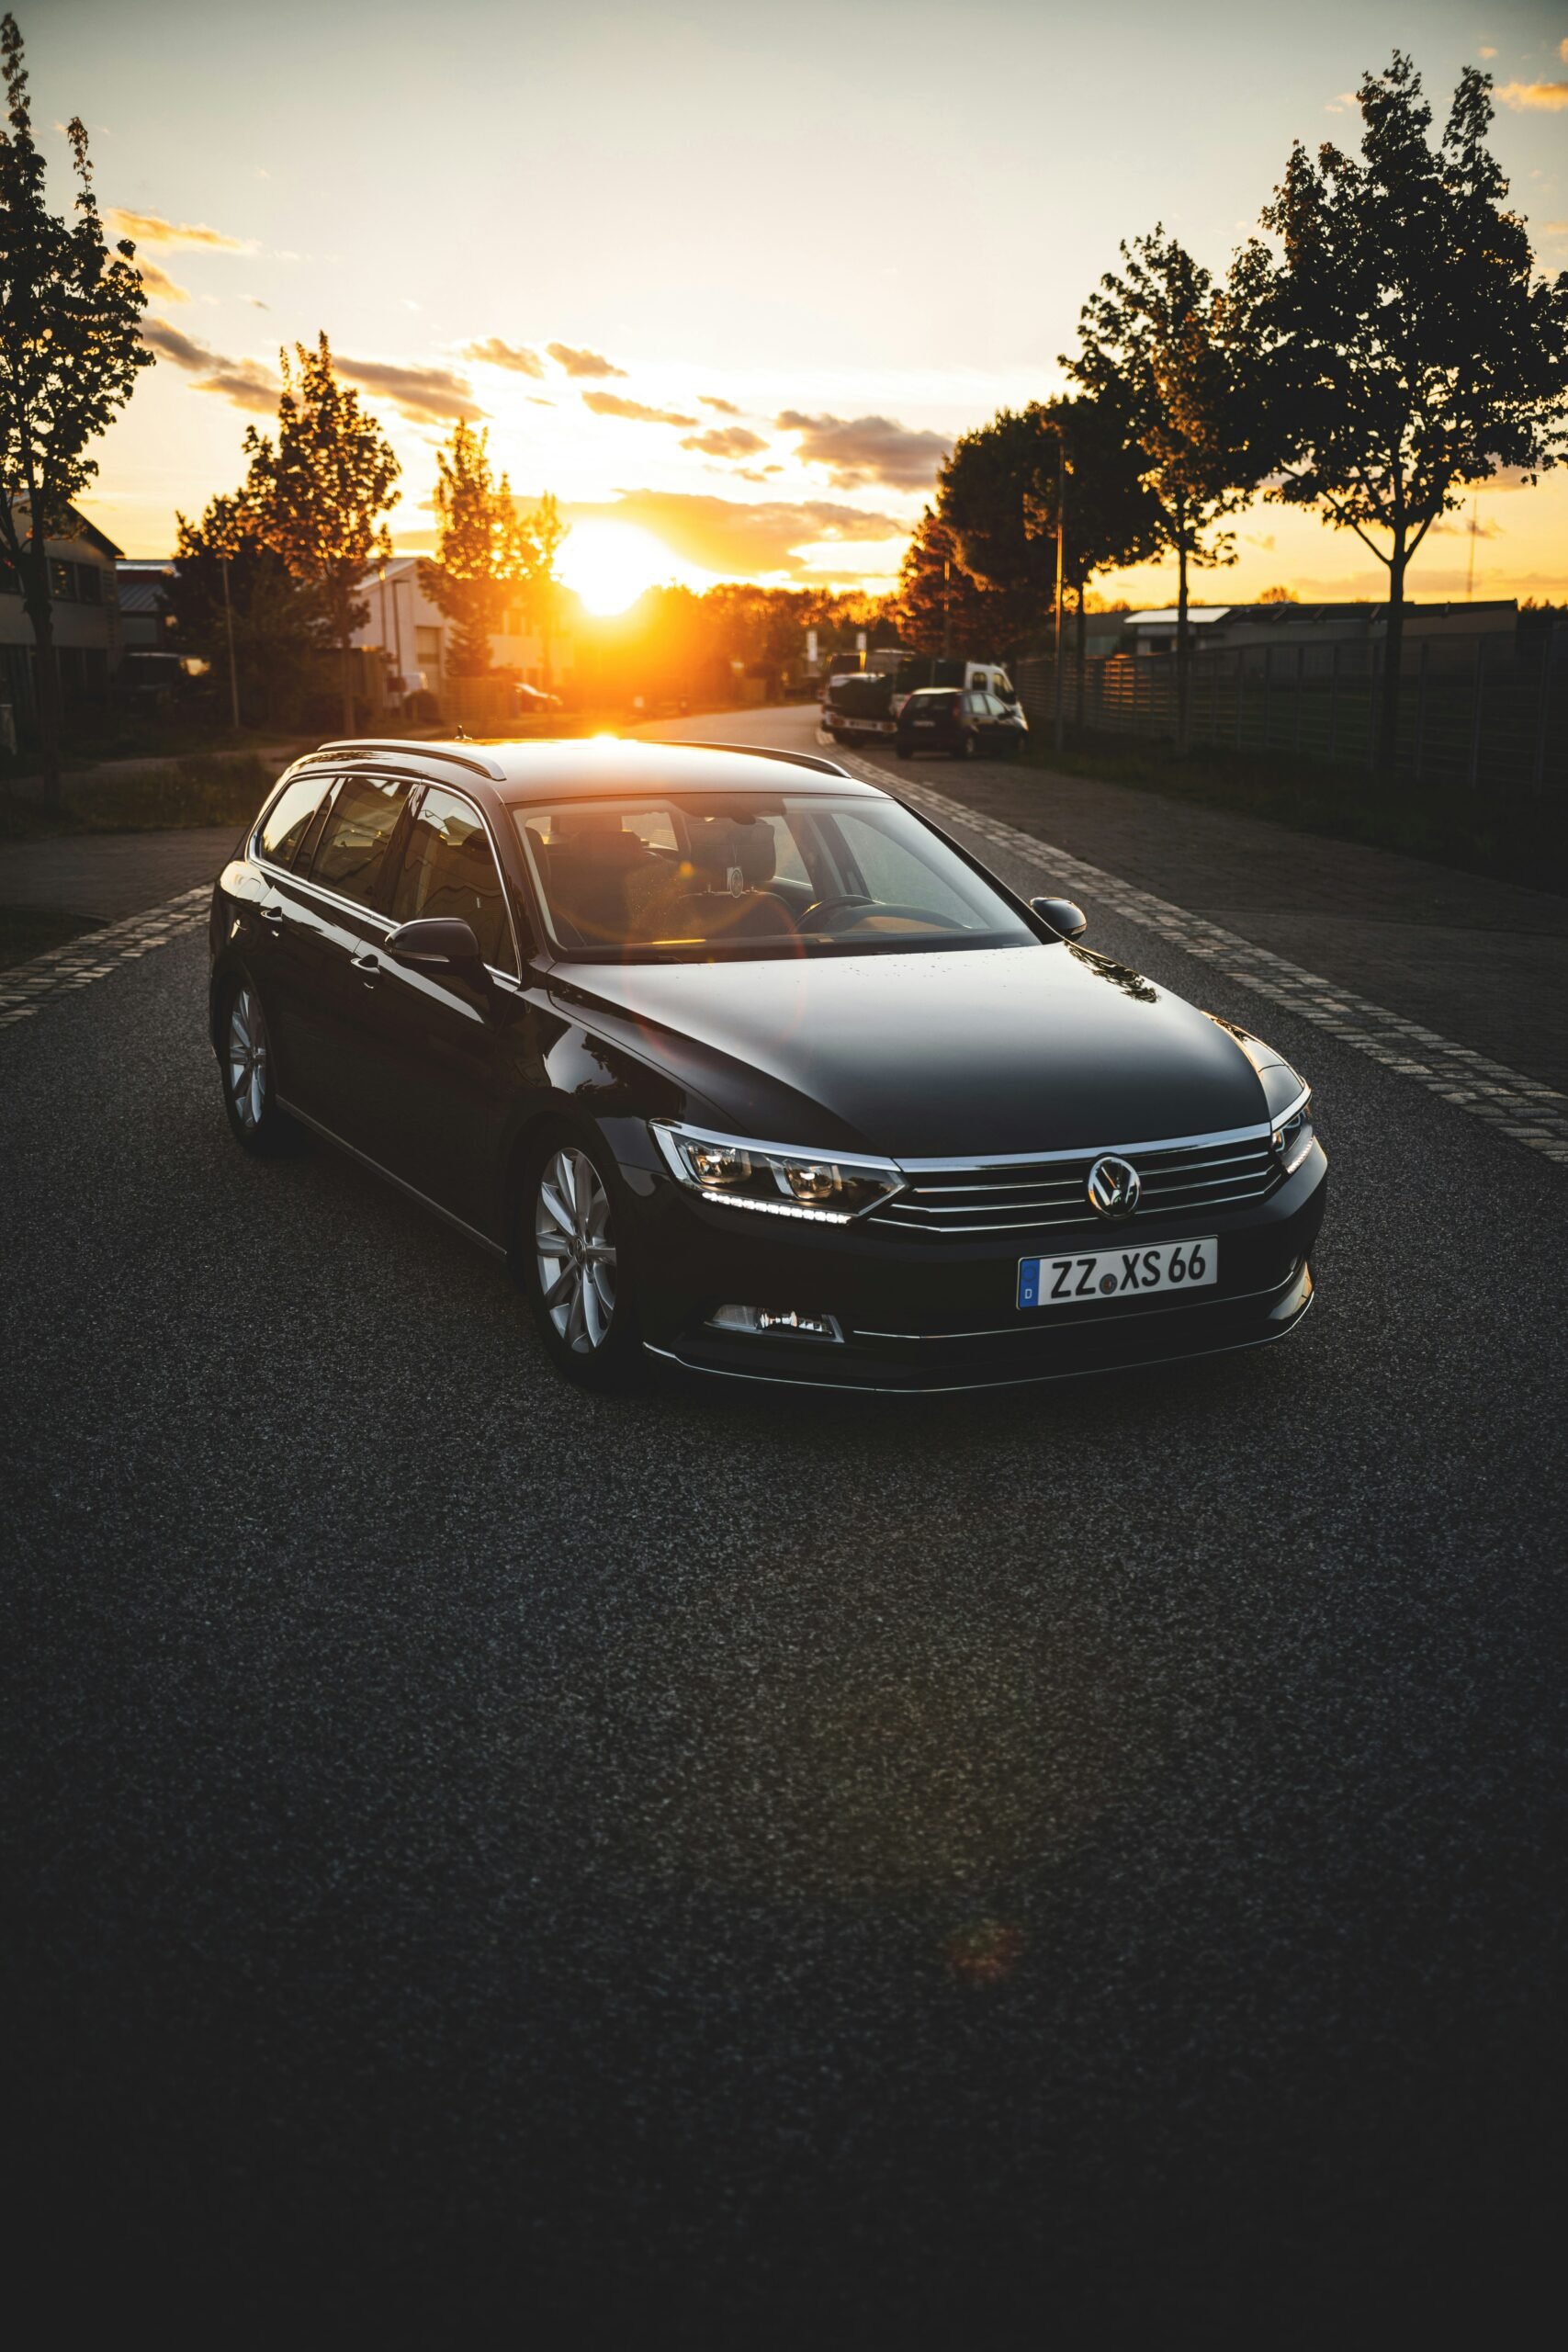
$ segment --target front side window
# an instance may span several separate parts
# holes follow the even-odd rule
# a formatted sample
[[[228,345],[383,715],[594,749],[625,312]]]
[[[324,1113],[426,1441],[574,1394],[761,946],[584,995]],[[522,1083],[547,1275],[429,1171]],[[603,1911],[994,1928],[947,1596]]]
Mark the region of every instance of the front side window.
[[[363,905],[374,905],[396,829],[410,789],[404,779],[353,774],[344,778],[310,861],[311,880]]]
[[[725,956],[799,956],[1035,944],[1035,935],[1006,899],[908,810],[891,799],[824,795],[697,793],[517,806],[513,812],[556,948],[567,956],[634,960],[662,960]]]
[[[318,770],[297,777],[285,787],[262,821],[256,841],[257,853],[277,865],[291,867],[331,779]]]
[[[464,798],[438,786],[427,789],[412,823],[395,888],[391,911],[395,922],[442,917],[464,920],[473,927],[483,962],[494,968],[515,974],[516,964],[502,886],[487,832],[478,810]]]

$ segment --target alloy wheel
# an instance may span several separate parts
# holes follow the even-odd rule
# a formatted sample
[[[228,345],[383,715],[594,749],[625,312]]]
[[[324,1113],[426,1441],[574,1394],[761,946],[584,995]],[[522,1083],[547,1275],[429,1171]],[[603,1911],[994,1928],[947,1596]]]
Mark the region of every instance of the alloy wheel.
[[[557,1336],[574,1354],[589,1356],[597,1352],[608,1335],[615,1308],[616,1252],[611,1230],[611,1204],[607,1192],[588,1155],[570,1146],[554,1152],[538,1179],[535,1214],[535,1246],[541,1298]]]
[[[259,1131],[266,1106],[269,1069],[269,1046],[265,1020],[256,995],[248,985],[240,986],[231,1001],[228,1026],[226,1065],[230,1098],[237,1122],[246,1135],[254,1136]]]

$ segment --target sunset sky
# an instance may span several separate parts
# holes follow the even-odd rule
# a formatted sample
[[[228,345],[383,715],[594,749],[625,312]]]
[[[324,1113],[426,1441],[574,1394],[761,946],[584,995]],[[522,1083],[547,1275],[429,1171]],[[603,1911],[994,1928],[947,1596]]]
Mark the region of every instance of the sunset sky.
[[[1461,65],[1485,62],[1501,87],[1495,143],[1544,265],[1568,267],[1568,4],[1319,0],[1311,10],[1232,0],[1091,8],[1048,0],[843,0],[643,6],[270,0],[265,8],[214,0],[17,0],[40,128],[79,112],[88,123],[100,201],[119,211],[154,284],[148,329],[162,356],[105,444],[89,513],[131,554],[168,553],[175,514],[237,483],[244,424],[273,409],[277,345],[322,329],[390,434],[405,470],[392,528],[400,548],[429,548],[433,448],[457,414],[488,422],[493,456],[525,496],[553,489],[574,521],[566,572],[603,605],[656,578],[887,582],[952,437],[1008,405],[1058,390],[1080,303],[1123,239],[1162,221],[1219,270],[1278,180],[1292,138],[1355,142],[1360,119],[1348,93],[1397,45],[1413,51],[1440,119]],[[1264,505],[1240,518],[1241,562],[1202,584],[1217,602],[1250,598],[1275,582],[1323,597],[1382,594],[1385,577],[1352,537]],[[1536,490],[1482,492],[1473,593],[1568,596],[1568,470]],[[1464,594],[1469,514],[1430,537],[1410,580],[1417,598]],[[1155,565],[1098,582],[1141,604],[1173,594],[1173,574]],[[62,139],[48,131],[56,204],[67,195]]]

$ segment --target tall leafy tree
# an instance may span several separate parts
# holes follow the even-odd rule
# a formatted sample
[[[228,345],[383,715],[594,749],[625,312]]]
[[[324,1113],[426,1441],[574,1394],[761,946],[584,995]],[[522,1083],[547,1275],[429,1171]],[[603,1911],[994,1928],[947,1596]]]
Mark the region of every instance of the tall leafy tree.
[[[518,514],[507,476],[493,477],[486,434],[459,420],[445,447],[437,451],[437,544],[435,560],[421,566],[422,582],[431,598],[454,625],[454,645],[448,666],[455,676],[481,677],[491,670],[491,638],[499,631],[508,594],[533,577],[535,547]]]
[[[315,649],[326,642],[326,620],[318,589],[295,578],[258,529],[256,518],[243,496],[218,495],[195,522],[177,514],[175,574],[166,594],[181,650],[205,659],[219,678],[226,678],[231,647],[243,721],[284,725],[295,721],[308,689],[310,660]]]
[[[69,504],[98,469],[85,451],[130,398],[139,370],[153,358],[137,333],[145,298],[129,240],[107,246],[92,181],[85,128],[76,117],[65,126],[77,185],[71,220],[49,211],[44,164],[33,137],[22,38],[13,15],[0,18],[7,129],[0,131],[0,544],[17,570],[35,645],[39,734],[46,796],[59,797],[61,708],[46,539],[66,532]]]
[[[1263,472],[1246,347],[1235,330],[1225,288],[1158,224],[1150,234],[1122,246],[1122,269],[1106,274],[1079,315],[1080,352],[1062,362],[1079,387],[1123,413],[1163,548],[1176,555],[1178,569],[1178,751],[1187,750],[1190,702],[1190,570],[1235,560],[1234,542],[1214,526],[1252,494]]]
[[[276,439],[250,427],[243,443],[251,462],[244,493],[261,538],[279,555],[292,577],[315,591],[321,601],[331,641],[340,650],[344,732],[355,730],[351,637],[369,614],[358,588],[370,566],[390,556],[390,540],[382,517],[397,501],[400,468],[378,424],[335,373],[327,335],[321,333],[315,349],[297,344],[292,366],[286,351],[281,356],[282,382]]]
[[[553,684],[553,646],[559,600],[558,555],[571,527],[561,515],[556,495],[546,492],[537,502],[524,534],[530,608],[540,630],[543,650],[543,683],[547,691]]]
[[[1437,518],[1461,501],[1466,486],[1508,466],[1530,478],[1562,456],[1568,398],[1568,272],[1549,282],[1537,275],[1525,222],[1506,208],[1507,183],[1485,143],[1493,117],[1490,77],[1472,68],[1461,74],[1440,140],[1431,143],[1432,114],[1412,60],[1397,51],[1385,72],[1364,75],[1359,94],[1364,127],[1359,159],[1325,143],[1314,160],[1298,142],[1261,223],[1276,244],[1254,239],[1235,258],[1230,292],[1234,323],[1258,354],[1260,404],[1284,475],[1269,494],[1314,509],[1359,537],[1388,570],[1388,618],[1376,761],[1386,777],[1395,767],[1405,582],[1409,563]]]
[[[977,577],[965,563],[956,534],[941,514],[928,505],[912,535],[901,566],[896,621],[899,640],[911,650],[930,657],[949,653],[975,657],[1013,649],[1025,639],[1037,616],[1037,604],[1026,586],[997,585]]]

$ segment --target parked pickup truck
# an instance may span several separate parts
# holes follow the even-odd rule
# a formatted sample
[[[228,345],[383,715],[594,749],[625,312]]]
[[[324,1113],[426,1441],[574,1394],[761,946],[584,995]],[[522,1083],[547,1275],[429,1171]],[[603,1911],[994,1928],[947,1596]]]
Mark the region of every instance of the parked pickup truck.
[[[886,673],[857,672],[830,676],[822,705],[822,723],[834,741],[845,742],[872,738],[892,739],[896,732],[893,676]]]

